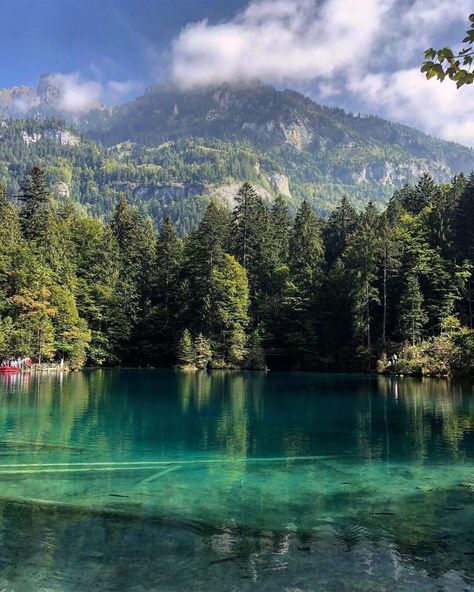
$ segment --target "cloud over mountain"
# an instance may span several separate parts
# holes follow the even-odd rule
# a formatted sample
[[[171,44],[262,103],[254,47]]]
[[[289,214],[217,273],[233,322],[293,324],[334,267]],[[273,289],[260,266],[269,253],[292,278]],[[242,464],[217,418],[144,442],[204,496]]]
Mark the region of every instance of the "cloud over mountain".
[[[230,20],[213,24],[206,20],[190,24],[181,31],[172,46],[172,78],[183,87],[260,79],[274,83],[300,84],[311,83],[310,92],[314,98],[335,103],[348,98],[353,108],[365,109],[418,126],[429,132],[474,145],[474,125],[465,118],[474,111],[474,92],[457,94],[450,84],[428,83],[418,71],[424,49],[438,39],[444,46],[446,39],[456,41],[462,37],[467,16],[471,8],[469,0],[360,0],[353,2],[342,0],[252,0],[243,11]]]

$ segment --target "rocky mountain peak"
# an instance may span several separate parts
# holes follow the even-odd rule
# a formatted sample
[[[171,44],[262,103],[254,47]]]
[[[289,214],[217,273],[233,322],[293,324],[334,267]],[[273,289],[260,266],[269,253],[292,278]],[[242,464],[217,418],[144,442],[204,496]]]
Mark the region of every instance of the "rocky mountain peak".
[[[36,93],[41,102],[45,103],[49,103],[54,102],[58,100],[60,96],[60,90],[55,82],[54,74],[47,73],[41,75],[36,88]]]

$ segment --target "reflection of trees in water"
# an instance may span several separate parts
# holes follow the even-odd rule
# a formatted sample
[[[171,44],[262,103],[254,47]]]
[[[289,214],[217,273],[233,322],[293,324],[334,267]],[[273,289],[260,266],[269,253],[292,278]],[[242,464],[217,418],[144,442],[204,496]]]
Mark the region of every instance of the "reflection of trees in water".
[[[139,458],[225,457],[227,464],[175,471],[148,485],[141,513],[152,512],[162,489],[180,508],[217,529],[211,546],[217,560],[248,561],[258,573],[262,554],[296,554],[324,553],[324,546],[333,546],[334,554],[351,549],[359,553],[357,560],[377,564],[378,553],[366,545],[367,540],[391,541],[397,569],[403,569],[404,557],[438,574],[450,569],[465,570],[474,550],[472,500],[472,484],[463,480],[463,460],[467,460],[474,432],[472,386],[445,380],[374,377],[347,378],[293,375],[234,372],[145,372],[98,371],[64,376],[31,376],[29,384],[18,382],[12,390],[4,389],[0,411],[0,433],[7,439],[65,446],[51,451],[55,462],[74,462],[78,457],[77,448],[91,449],[90,459],[111,460],[134,454]],[[112,552],[117,551],[111,532],[115,527],[105,514],[99,520],[101,534],[90,529],[91,513],[64,515],[62,510],[48,510],[49,523],[27,504],[23,508],[23,533],[29,532],[37,546],[32,552],[64,545],[64,540],[79,541]],[[307,455],[335,457],[302,465],[285,461],[278,464],[251,464],[248,458]],[[0,536],[1,556],[28,558],[20,540],[13,546]],[[15,533],[17,510],[2,502],[3,521],[9,531]],[[72,482],[57,480],[57,494],[71,500]],[[156,526],[136,521],[137,533],[147,529],[157,538]],[[210,484],[209,501],[199,498],[203,480]],[[246,521],[263,526],[252,530],[233,526]],[[430,463],[443,458],[446,466]],[[118,490],[110,488],[102,491],[105,495]],[[108,497],[109,502],[127,501]]]
[[[246,457],[252,444],[252,436],[249,432],[249,422],[260,414],[263,394],[261,379],[262,375],[242,372],[216,371],[211,372],[199,371],[197,372],[181,372],[178,376],[178,391],[180,396],[183,414],[192,414],[200,430],[200,443],[204,450],[211,449],[225,453],[226,457]]]
[[[16,383],[14,391],[9,390],[9,385],[0,385],[6,387],[0,407],[0,435],[12,454],[15,443],[34,445],[33,450],[54,452],[54,462],[65,462],[77,460],[77,454],[82,448],[91,450],[91,454],[100,454],[102,460],[106,460],[112,444],[108,440],[106,425],[108,414],[118,417],[125,434],[127,429],[127,417],[126,409],[120,409],[122,399],[118,398],[113,404],[110,400],[110,375],[105,371],[99,370],[91,373],[49,374],[21,374],[22,378]]]
[[[472,383],[446,379],[414,378],[390,378],[379,376],[377,380],[378,392],[383,395],[385,402],[384,406],[389,428],[392,432],[405,434],[406,444],[405,450],[409,451],[409,458],[421,460],[448,452],[452,457],[459,458],[466,455],[467,447],[472,445],[468,440],[474,432],[474,399],[472,395]],[[400,425],[393,425],[392,418],[396,418]],[[403,408],[403,413],[396,412],[396,408]]]
[[[27,441],[93,447],[104,460],[115,455],[147,453],[171,448],[169,454],[189,450],[225,455],[229,458],[275,454],[291,456],[320,453],[351,453],[368,461],[380,459],[421,461],[444,454],[460,459],[466,456],[474,428],[474,401],[471,384],[448,380],[377,377],[340,378],[314,375],[296,376],[294,390],[280,384],[285,380],[277,374],[220,371],[176,372],[160,373],[108,371],[99,371],[64,375],[21,375],[1,381],[0,432],[12,439]]]

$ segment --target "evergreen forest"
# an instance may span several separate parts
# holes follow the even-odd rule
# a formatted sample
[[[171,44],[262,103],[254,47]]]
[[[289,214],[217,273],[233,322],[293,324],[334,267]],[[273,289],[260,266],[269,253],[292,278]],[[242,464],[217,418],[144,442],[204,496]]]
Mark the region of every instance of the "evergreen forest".
[[[344,196],[329,217],[321,220],[305,200],[292,215],[283,196],[267,203],[247,181],[241,185],[233,210],[211,199],[194,231],[181,237],[169,217],[158,228],[121,194],[110,222],[87,215],[70,200],[60,204],[52,199],[43,169],[32,167],[25,176],[17,196],[0,191],[0,359],[29,355],[36,361],[64,361],[72,368],[93,365],[173,366],[193,368],[283,368],[390,371],[394,353],[398,355],[397,370],[404,373],[439,375],[474,372],[473,290],[474,286],[474,177],[455,176],[450,183],[438,185],[425,173],[417,183],[395,191],[384,211],[371,202],[360,212]]]

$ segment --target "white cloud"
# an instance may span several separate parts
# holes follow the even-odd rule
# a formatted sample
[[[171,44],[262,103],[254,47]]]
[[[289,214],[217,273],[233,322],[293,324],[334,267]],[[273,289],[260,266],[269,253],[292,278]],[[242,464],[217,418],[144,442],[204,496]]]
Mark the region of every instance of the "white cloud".
[[[172,77],[182,87],[259,79],[275,83],[301,84],[312,81],[315,99],[349,103],[356,111],[365,109],[413,125],[438,136],[474,145],[474,94],[471,89],[459,93],[451,82],[427,81],[418,69],[426,46],[456,42],[463,36],[472,0],[252,0],[245,10],[226,22],[211,24],[206,20],[188,25],[175,40],[172,47]]]
[[[101,82],[94,80],[83,79],[78,73],[54,73],[41,76],[38,87],[37,92],[27,87],[18,91],[11,99],[11,106],[18,114],[25,115],[41,107],[41,101],[46,97],[48,106],[53,109],[73,115],[78,115],[86,113],[104,103],[113,104],[137,94],[143,91],[143,84],[135,81],[119,81],[113,80]]]
[[[432,135],[474,146],[474,94],[471,88],[456,89],[455,84],[447,83],[440,84],[433,81],[429,83],[421,76],[418,68],[411,68],[387,74],[369,74],[359,79],[351,80],[350,89],[371,112],[375,110],[390,118],[408,124],[418,126]]]
[[[57,97],[55,101],[59,109],[74,114],[79,114],[90,110],[99,105],[103,89],[100,83],[92,81],[82,81],[78,74],[61,74],[57,73],[50,76],[50,83],[57,91]]]
[[[260,78],[271,81],[300,80],[331,77],[338,72],[346,71],[369,59],[385,15],[393,4],[394,0],[357,0],[357,10],[348,11],[348,2],[344,0],[327,0],[321,4],[311,0],[261,0],[251,2],[246,10],[229,22],[211,25],[207,20],[187,26],[173,43],[173,56],[172,71],[174,79],[183,86]]]

